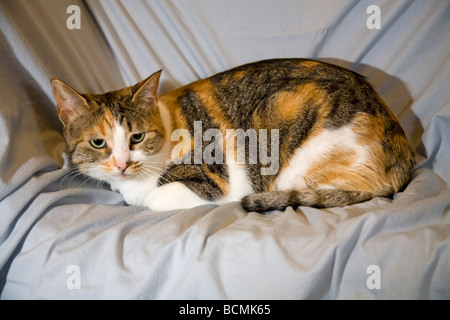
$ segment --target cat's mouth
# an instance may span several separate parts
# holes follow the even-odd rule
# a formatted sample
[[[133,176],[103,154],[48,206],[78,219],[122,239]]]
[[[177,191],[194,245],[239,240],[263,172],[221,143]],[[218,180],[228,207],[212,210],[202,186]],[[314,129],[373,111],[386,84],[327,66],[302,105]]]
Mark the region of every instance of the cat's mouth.
[[[131,175],[131,174],[123,172],[118,172],[120,173],[116,173],[112,175],[113,177],[118,178],[123,178],[130,177]]]
[[[120,181],[128,179],[137,177],[143,175],[142,168],[142,164],[139,162],[132,162],[125,168],[118,168],[116,167],[111,174],[114,179],[118,179]]]
[[[116,163],[112,166],[111,163],[105,168],[105,172],[115,179],[123,180],[129,178],[131,178],[139,174],[139,163],[133,162],[128,162],[125,164],[126,163],[119,165]]]
[[[135,173],[130,170],[127,169],[123,171],[119,171],[112,174],[112,175],[114,178],[122,180],[134,177],[135,175],[136,177],[136,173]]]

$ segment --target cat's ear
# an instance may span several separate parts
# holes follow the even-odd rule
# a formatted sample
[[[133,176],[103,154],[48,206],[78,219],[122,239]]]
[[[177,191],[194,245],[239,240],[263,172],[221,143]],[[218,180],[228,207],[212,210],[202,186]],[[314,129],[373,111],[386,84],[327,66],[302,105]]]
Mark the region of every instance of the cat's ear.
[[[163,70],[159,70],[146,79],[137,84],[132,88],[138,90],[133,94],[132,102],[136,105],[147,107],[154,111],[157,105],[157,93],[159,85],[159,81],[162,71]]]
[[[77,116],[81,115],[85,110],[89,108],[86,99],[78,93],[68,85],[61,81],[57,79],[53,79],[51,82],[53,93],[54,98],[56,103],[59,117],[62,122],[65,126],[73,119]]]

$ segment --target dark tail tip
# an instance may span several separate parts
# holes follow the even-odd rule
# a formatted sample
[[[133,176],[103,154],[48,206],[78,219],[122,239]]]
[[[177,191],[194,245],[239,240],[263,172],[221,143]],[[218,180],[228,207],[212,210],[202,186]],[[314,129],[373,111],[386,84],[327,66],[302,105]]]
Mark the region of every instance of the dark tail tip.
[[[242,207],[247,211],[264,212],[274,210],[283,210],[289,206],[293,207],[304,206],[319,208],[337,207],[341,207],[370,200],[374,197],[374,194],[363,191],[348,191],[336,189],[307,189],[303,190],[277,191],[252,194],[244,197],[241,201]]]

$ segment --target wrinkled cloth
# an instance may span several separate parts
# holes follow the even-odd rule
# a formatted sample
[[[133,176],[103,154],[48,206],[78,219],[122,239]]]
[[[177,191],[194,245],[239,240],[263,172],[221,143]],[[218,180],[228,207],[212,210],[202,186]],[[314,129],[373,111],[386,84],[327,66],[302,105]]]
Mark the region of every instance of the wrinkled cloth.
[[[0,293],[2,299],[429,299],[450,299],[450,100],[450,4],[446,1],[299,1],[203,0],[189,1],[5,0],[0,2]],[[247,62],[281,57],[304,57],[335,63],[365,75],[400,121],[417,155],[417,163],[410,184],[392,198],[376,198],[367,202],[341,208],[319,209],[303,207],[259,214],[245,212],[238,202],[166,212],[154,212],[146,208],[126,205],[121,195],[112,191],[105,185],[81,175],[68,164],[62,131],[51,92],[50,79],[56,77],[70,84],[78,91],[101,93],[134,84],[163,67],[161,93]],[[66,9],[73,4],[79,8],[80,29],[68,29],[67,22],[75,13]],[[369,28],[377,12],[368,10],[373,4],[380,9],[380,29]]]

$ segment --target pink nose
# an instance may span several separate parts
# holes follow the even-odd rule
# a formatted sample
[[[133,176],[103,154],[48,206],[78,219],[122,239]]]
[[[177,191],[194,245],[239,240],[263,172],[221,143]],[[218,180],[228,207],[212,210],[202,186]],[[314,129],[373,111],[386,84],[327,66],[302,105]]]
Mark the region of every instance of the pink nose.
[[[117,161],[117,159],[115,162],[115,166],[122,172],[124,172],[126,170],[130,163],[129,161],[125,161],[121,160]]]

